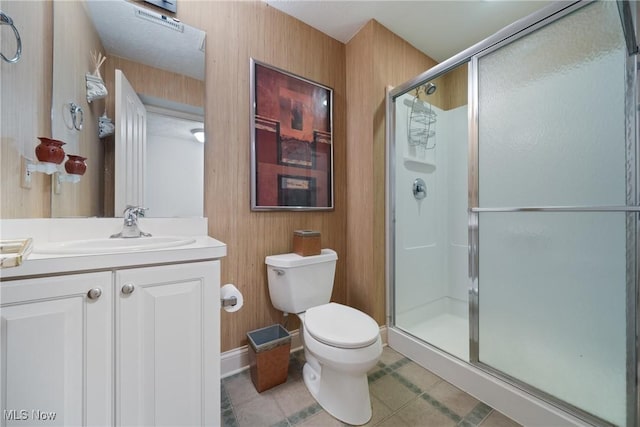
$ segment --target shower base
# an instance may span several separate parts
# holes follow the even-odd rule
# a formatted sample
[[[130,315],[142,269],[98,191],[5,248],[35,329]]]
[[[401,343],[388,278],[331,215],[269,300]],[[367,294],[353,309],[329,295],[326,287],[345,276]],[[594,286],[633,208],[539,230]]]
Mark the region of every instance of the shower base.
[[[502,412],[526,425],[558,425],[558,416],[572,420],[567,424],[574,424],[576,419],[544,402],[501,381],[465,362],[469,362],[469,323],[467,302],[447,297],[440,299],[396,315],[396,325],[389,330],[389,342],[390,346],[466,391],[474,395]],[[510,355],[496,363],[506,372],[519,372],[519,365],[529,358],[538,362],[534,365],[548,367],[530,379],[556,387],[548,392],[557,396],[572,396],[579,406],[598,416],[617,420],[619,424],[624,424],[624,398],[620,398],[620,390],[624,390],[624,373],[613,372],[601,363],[585,358],[576,359],[574,355],[548,352],[545,345],[535,345],[531,343],[526,356],[513,357],[514,349],[506,348],[496,353]],[[598,384],[598,393],[591,393],[594,383]],[[518,403],[512,406],[509,402],[515,398]],[[607,359],[600,354],[598,360]],[[558,382],[553,378],[565,378]],[[558,363],[559,358],[566,363]],[[575,425],[585,425],[579,421]]]
[[[424,341],[465,361],[469,360],[469,335],[468,302],[453,298],[445,297],[403,313],[398,313],[396,319],[396,327]]]

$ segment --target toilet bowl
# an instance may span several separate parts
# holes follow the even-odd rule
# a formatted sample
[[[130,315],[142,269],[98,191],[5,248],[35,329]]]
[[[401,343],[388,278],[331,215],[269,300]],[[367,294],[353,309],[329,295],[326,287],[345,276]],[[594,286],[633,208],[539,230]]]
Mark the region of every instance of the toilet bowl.
[[[306,312],[300,314],[304,350],[306,362],[303,371],[304,382],[311,394],[326,411],[336,418],[349,424],[358,425],[367,423],[371,418],[372,412],[370,400],[367,372],[377,364],[382,352],[382,343],[377,324],[369,316],[353,308],[334,303],[312,308],[309,317]],[[315,323],[321,310],[323,316],[334,318],[334,322]],[[339,325],[339,318],[346,322]],[[354,322],[347,323],[347,319]]]
[[[382,353],[382,343],[377,323],[367,314],[348,306],[329,302],[333,285],[337,254],[333,250],[323,249],[320,255],[304,257],[294,254],[275,255],[266,257],[270,298],[274,307],[284,312],[297,314],[301,321],[301,333],[306,361],[303,370],[304,383],[313,397],[331,415],[344,422],[355,425],[362,425],[369,421],[372,414],[367,376],[367,372],[376,365]]]

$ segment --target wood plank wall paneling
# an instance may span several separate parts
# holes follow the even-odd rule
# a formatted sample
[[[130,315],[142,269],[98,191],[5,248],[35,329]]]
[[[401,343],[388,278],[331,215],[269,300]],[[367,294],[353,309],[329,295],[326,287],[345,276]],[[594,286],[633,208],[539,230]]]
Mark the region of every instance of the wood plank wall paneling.
[[[293,231],[297,229],[312,229],[321,231],[322,246],[335,249],[339,257],[332,300],[345,303],[347,290],[346,281],[346,209],[346,118],[345,45],[259,1],[218,1],[214,2],[190,2],[188,7],[178,7],[178,18],[207,32],[206,55],[206,125],[208,140],[205,149],[205,214],[209,219],[209,234],[228,244],[228,255],[222,262],[222,283],[233,283],[244,293],[245,307],[237,313],[221,313],[222,352],[246,344],[246,332],[282,321],[282,314],[273,308],[268,294],[265,255],[291,252]],[[250,212],[250,73],[249,62],[251,57],[330,87],[334,90],[333,130],[334,146],[334,176],[335,210],[330,212]],[[299,327],[295,316],[290,316],[289,330]]]
[[[108,116],[113,118],[115,114],[114,108],[115,84],[115,69],[121,69],[137,93],[198,107],[205,107],[205,82],[179,74],[159,69],[116,56],[108,56],[104,69],[104,78],[109,94],[106,100],[107,112]],[[114,153],[114,136],[104,138],[104,203],[105,217],[121,216],[121,212],[114,213],[114,178],[113,174],[115,162]],[[206,122],[204,127],[208,130]]]
[[[421,90],[419,95],[420,99],[437,107],[443,110],[448,110],[457,108],[468,103],[468,64],[463,64],[431,81],[437,86],[436,92],[428,96]],[[416,90],[410,92],[415,96]]]
[[[98,136],[98,118],[105,110],[105,99],[95,100],[91,103],[87,103],[85,74],[93,72],[95,68],[89,52],[105,52],[103,46],[83,3],[76,1],[64,1],[55,3],[54,12],[54,56],[52,106],[52,136],[67,143],[64,147],[66,153],[80,155],[87,158],[87,170],[79,183],[62,183],[58,195],[54,192],[51,197],[51,217],[88,216],[103,216],[103,177],[104,151],[102,142]],[[69,127],[68,101],[73,101],[83,109],[83,126],[81,132]]]
[[[41,173],[32,174],[31,189],[21,188],[22,165],[23,155],[35,159],[35,148],[39,143],[37,136],[51,137],[51,128],[50,109],[51,105],[52,41],[51,37],[53,8],[51,2],[4,1],[0,1],[0,8],[12,18],[21,31],[23,47],[22,58],[15,64],[0,62],[0,218],[34,218],[50,216],[51,177]],[[11,31],[7,29],[0,41],[0,49],[6,56],[13,55],[16,49],[16,43]]]
[[[456,108],[468,104],[468,64],[463,64],[452,70],[444,76],[446,93],[448,94],[447,110]]]
[[[209,234],[228,244],[228,255],[222,262],[222,283],[235,283],[245,296],[245,307],[237,313],[222,312],[222,352],[246,344],[246,331],[282,321],[282,314],[273,308],[269,298],[264,260],[267,255],[291,251],[293,231],[299,228],[321,230],[323,246],[335,249],[339,256],[332,300],[353,305],[373,316],[381,324],[385,324],[384,263],[384,107],[386,86],[399,84],[431,67],[435,63],[377,23],[371,22],[347,46],[270,7],[262,1],[241,2],[220,1],[216,2],[187,2],[179,8],[178,18],[207,32],[206,89],[193,89],[206,94],[205,104],[208,141],[205,147],[205,214],[209,219]],[[334,174],[335,210],[330,212],[250,212],[250,150],[249,61],[251,57],[334,88]],[[5,177],[15,180],[16,172],[8,172],[3,151],[2,217],[50,216],[47,182],[25,191],[29,197],[17,196],[5,197]],[[49,70],[41,74],[42,87],[33,88],[33,77],[24,80],[28,83],[19,93],[31,93],[39,110],[30,120],[46,121],[38,128],[48,132],[50,99],[42,99],[44,94],[50,94],[50,48],[31,69]],[[110,58],[103,70],[109,91],[113,94],[113,83],[108,77],[116,67],[124,70],[130,80],[153,81],[148,74],[130,70],[121,58]],[[154,82],[148,93],[136,86],[137,91],[155,96],[168,96],[165,92],[152,92],[160,88],[167,89],[166,79]],[[109,158],[105,151],[105,212],[108,216],[107,202],[114,197],[108,193]],[[2,101],[10,99],[6,75],[3,67]],[[23,197],[17,210],[5,206],[16,197]],[[113,118],[113,101],[106,100],[108,114]],[[51,3],[18,2],[40,8]],[[36,197],[31,196],[36,188],[47,189]],[[347,102],[349,102],[349,135],[347,139]],[[298,328],[297,320],[289,321],[289,329]],[[51,22],[48,28],[43,34],[51,34]],[[2,116],[3,127],[9,121]],[[3,128],[3,150],[6,146]],[[176,82],[175,76],[168,81]]]
[[[374,246],[374,200],[378,191],[384,193],[384,187],[376,189],[373,175],[374,155],[374,135],[373,118],[374,106],[379,94],[375,89],[376,74],[374,62],[375,21],[370,21],[346,44],[347,67],[346,71],[347,83],[347,102],[349,107],[347,113],[347,157],[349,164],[347,175],[347,246],[348,250],[347,269],[347,301],[349,305],[364,311],[373,316],[378,323],[384,323],[384,317],[377,312],[376,295],[376,285],[373,279],[373,262],[376,250]]]
[[[436,65],[435,61],[422,53],[375,21],[370,21],[347,45],[348,116],[349,130],[347,144],[349,148],[348,157],[347,221],[348,261],[347,279],[348,287],[348,303],[368,313],[380,324],[385,324],[385,254],[386,250],[385,227],[385,176],[386,142],[385,113],[386,87],[400,84]],[[362,93],[373,94],[369,99],[361,100]],[[358,88],[352,91],[352,84],[358,84]],[[351,109],[355,102],[357,109]],[[365,191],[364,197],[360,192]]]

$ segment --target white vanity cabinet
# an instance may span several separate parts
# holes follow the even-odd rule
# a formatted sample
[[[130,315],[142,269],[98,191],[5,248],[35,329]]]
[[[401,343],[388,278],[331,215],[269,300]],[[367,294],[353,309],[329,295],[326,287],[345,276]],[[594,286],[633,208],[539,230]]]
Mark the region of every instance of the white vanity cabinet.
[[[12,280],[0,282],[1,351],[0,378],[1,425],[94,426],[212,426],[220,424],[220,383],[219,360],[220,260],[206,260],[144,267],[120,268],[101,272]]]
[[[49,426],[108,425],[112,423],[112,396],[113,288],[111,271],[94,273],[66,275],[34,279],[17,280],[1,283],[0,294],[0,356],[2,385],[0,391],[2,425],[45,425]]]
[[[131,426],[173,425],[188,426],[211,426],[220,424],[219,343],[219,291],[220,261],[199,262],[115,271],[116,383],[116,425]]]

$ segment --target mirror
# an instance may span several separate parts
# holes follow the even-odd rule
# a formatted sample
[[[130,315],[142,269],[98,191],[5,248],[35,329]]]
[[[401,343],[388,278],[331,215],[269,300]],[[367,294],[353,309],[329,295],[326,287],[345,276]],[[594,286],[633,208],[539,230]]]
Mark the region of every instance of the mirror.
[[[192,130],[204,128],[204,95],[205,33],[168,16],[125,0],[56,1],[53,6],[53,40],[52,138],[65,141],[65,153],[86,157],[87,170],[78,183],[67,182],[62,173],[52,178],[51,217],[94,216],[121,216],[122,204],[115,201],[122,188],[127,188],[126,202],[149,208],[146,215],[156,217],[203,216],[204,144],[196,139]],[[116,70],[121,70],[146,111],[139,133],[140,141],[133,152],[131,146],[123,145],[118,141],[132,138],[132,132],[124,111],[117,111],[116,105],[119,101],[115,81]],[[102,78],[108,94],[103,98],[87,100],[87,76]],[[113,134],[99,138],[99,120],[116,124]],[[106,55],[106,61],[98,69],[91,55]],[[71,109],[72,103],[80,107],[82,113],[77,113],[75,126]],[[135,199],[129,193],[129,188],[138,188]],[[83,127],[78,131],[77,121],[81,118]],[[126,105],[128,98],[119,104]]]

